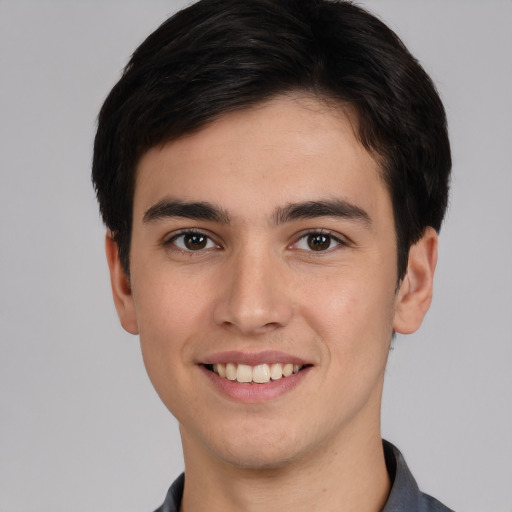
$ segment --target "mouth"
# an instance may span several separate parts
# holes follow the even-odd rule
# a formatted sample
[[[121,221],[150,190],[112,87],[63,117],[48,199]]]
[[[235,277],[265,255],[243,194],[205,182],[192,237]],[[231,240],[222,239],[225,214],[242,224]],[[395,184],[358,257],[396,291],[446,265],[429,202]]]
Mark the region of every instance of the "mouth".
[[[260,384],[264,384],[289,377],[300,372],[311,365],[301,365],[290,363],[264,363],[253,366],[240,363],[230,362],[228,363],[204,364],[203,366],[209,371],[219,376],[220,378],[241,383]]]

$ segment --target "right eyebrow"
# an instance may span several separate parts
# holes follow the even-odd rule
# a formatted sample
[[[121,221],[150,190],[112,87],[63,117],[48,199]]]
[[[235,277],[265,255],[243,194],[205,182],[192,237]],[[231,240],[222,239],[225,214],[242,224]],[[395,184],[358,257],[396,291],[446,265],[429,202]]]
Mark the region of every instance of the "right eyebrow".
[[[362,222],[364,224],[371,225],[371,219],[369,215],[365,210],[358,206],[341,199],[330,199],[326,200],[309,201],[289,204],[283,208],[278,208],[273,215],[274,221],[278,224],[300,219],[313,219],[319,217],[331,217],[344,218],[349,220]]]
[[[205,220],[227,224],[231,221],[227,212],[221,208],[209,202],[187,202],[170,198],[164,198],[145,211],[143,218],[143,223],[147,224],[161,219],[177,217],[186,218],[196,220]]]

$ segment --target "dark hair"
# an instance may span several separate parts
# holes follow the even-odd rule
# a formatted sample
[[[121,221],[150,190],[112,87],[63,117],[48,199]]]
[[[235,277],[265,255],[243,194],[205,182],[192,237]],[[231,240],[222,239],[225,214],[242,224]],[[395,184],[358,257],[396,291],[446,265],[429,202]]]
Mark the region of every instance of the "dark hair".
[[[394,33],[376,17],[347,1],[311,0],[201,0],[171,17],[146,39],[134,53],[118,83],[113,88],[100,111],[94,149],[92,176],[104,222],[115,238],[124,270],[128,274],[135,174],[139,158],[151,148],[193,132],[226,113],[246,108],[287,92],[302,91],[350,106],[356,116],[357,135],[364,147],[380,160],[384,180],[389,188],[393,206],[398,250],[398,277],[402,278],[406,270],[410,246],[420,239],[426,226],[431,226],[439,231],[447,204],[451,158],[444,108],[431,79]]]

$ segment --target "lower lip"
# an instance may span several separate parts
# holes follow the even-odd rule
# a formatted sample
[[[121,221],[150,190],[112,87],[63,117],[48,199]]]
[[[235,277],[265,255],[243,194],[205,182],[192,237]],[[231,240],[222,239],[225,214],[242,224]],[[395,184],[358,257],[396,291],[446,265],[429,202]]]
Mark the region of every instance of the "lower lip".
[[[246,403],[260,403],[272,400],[286,393],[296,387],[307,375],[312,367],[309,366],[287,377],[261,384],[257,383],[241,383],[224,378],[200,365],[200,369],[215,387],[219,391],[224,395],[236,401]]]

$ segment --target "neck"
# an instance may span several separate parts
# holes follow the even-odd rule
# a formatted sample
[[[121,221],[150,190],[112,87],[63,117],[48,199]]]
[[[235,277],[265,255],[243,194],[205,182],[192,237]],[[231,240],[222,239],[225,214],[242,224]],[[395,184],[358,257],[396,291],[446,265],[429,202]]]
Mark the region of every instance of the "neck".
[[[186,474],[185,488],[181,512],[198,512],[204,510],[206,502],[210,512],[227,512],[243,510],[249,512],[276,512],[286,510],[297,512],[315,511],[330,512],[378,512],[383,508],[390,488],[390,482],[386,467],[380,433],[377,425],[377,432],[357,432],[356,439],[339,439],[297,460],[272,468],[250,468],[235,466],[225,462],[198,448],[197,444],[182,429]]]

